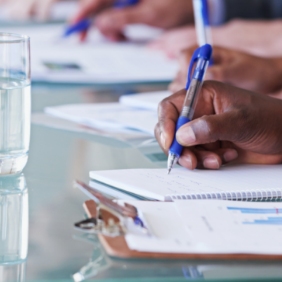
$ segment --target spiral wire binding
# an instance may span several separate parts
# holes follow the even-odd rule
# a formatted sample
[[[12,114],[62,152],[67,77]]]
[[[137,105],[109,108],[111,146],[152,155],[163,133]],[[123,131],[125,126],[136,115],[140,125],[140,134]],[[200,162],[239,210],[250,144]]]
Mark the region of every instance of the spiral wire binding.
[[[169,200],[189,200],[204,199],[202,200],[211,199],[227,200],[240,201],[281,201],[282,199],[282,190],[265,190],[253,191],[249,190],[251,191],[241,191],[209,193],[204,194],[182,195],[169,195]]]

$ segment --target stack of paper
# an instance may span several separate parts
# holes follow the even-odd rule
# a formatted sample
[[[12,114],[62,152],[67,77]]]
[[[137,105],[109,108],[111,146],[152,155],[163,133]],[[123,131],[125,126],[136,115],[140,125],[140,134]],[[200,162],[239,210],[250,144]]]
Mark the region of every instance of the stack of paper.
[[[154,135],[154,128],[157,122],[157,113],[152,111],[133,109],[118,103],[106,103],[104,104],[79,104],[59,106],[55,107],[45,108],[45,112],[54,116],[73,121],[82,125],[104,130],[117,131],[127,130],[145,132],[151,135]]]
[[[171,95],[172,93],[168,91],[157,91],[155,92],[150,92],[138,94],[128,95],[124,95],[120,97],[119,101],[121,104],[129,106],[133,108],[137,108],[151,110],[156,112],[158,108],[158,104],[164,99]]]
[[[50,107],[45,108],[45,113],[86,126],[97,129],[101,129],[105,131],[131,131],[132,133],[136,133],[136,131],[146,133],[152,136],[154,135],[154,128],[158,121],[157,114],[157,108],[160,101],[171,94],[170,92],[164,91],[154,92],[125,96],[121,96],[120,103],[85,104],[75,104]]]

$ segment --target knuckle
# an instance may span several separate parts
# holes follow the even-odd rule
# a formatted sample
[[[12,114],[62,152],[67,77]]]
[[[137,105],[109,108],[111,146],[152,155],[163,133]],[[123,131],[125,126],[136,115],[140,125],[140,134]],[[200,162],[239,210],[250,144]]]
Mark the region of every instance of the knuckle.
[[[205,81],[202,87],[202,91],[205,93],[210,93],[215,94],[219,91],[217,91],[217,87],[219,83],[215,81]]]
[[[160,115],[165,107],[166,109],[170,103],[169,99],[171,98],[168,97],[164,99],[160,102],[159,101],[158,107],[158,109],[159,117]]]

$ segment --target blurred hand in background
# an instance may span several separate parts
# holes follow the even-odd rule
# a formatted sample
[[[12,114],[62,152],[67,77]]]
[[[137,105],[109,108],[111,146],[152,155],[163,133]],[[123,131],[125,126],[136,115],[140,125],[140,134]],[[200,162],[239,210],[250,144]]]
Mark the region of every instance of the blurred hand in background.
[[[43,21],[47,20],[49,16],[50,10],[53,4],[60,0],[0,0],[0,4],[4,4],[10,19],[23,21],[32,18],[36,20]]]
[[[167,29],[183,25],[193,21],[193,15],[192,0],[140,0],[138,4],[126,8],[118,9],[113,8],[114,0],[81,0],[79,9],[76,14],[71,20],[71,22],[75,23],[83,19],[96,15],[95,20],[95,24],[102,33],[111,40],[116,41],[124,39],[123,32],[124,27],[128,24],[140,23]]]
[[[265,58],[256,56],[243,52],[216,46],[213,46],[213,58],[214,64],[207,69],[206,80],[215,80],[227,83],[256,92],[264,94],[270,94],[282,89],[282,56],[279,58]],[[175,92],[183,88],[187,80],[187,70],[194,51],[197,47],[196,45],[181,52],[179,60],[180,69],[175,79],[170,86],[171,91]]]
[[[274,56],[282,56],[282,37],[280,36],[282,28],[282,20],[263,21],[243,20],[233,20],[218,27],[212,27],[212,44],[237,50],[248,52],[252,54],[265,57]],[[191,26],[184,27],[172,30],[165,33],[159,38],[150,44],[149,47],[162,50],[170,57],[177,57],[183,48],[188,48],[198,43],[197,40],[195,28]]]

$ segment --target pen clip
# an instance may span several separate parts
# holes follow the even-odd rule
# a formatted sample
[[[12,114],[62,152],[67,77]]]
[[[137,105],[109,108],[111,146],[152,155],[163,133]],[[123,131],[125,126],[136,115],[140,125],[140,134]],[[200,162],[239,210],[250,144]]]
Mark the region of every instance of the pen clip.
[[[201,58],[207,61],[210,61],[212,53],[212,48],[210,44],[206,44],[200,47],[195,50],[191,59],[188,71],[187,82],[186,86],[186,90],[188,90],[189,89],[192,78],[192,73],[194,65],[195,65],[200,58]],[[201,78],[201,80],[203,76],[202,74]],[[204,73],[203,69],[202,72]]]
[[[186,86],[186,90],[188,90],[191,82],[192,76],[192,72],[193,68],[199,57],[199,52],[200,48],[197,48],[194,52],[192,56],[188,70],[187,82]]]

